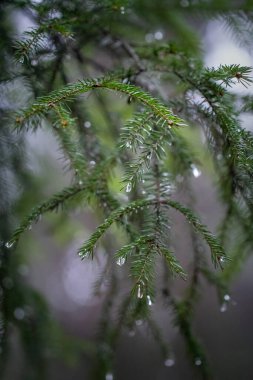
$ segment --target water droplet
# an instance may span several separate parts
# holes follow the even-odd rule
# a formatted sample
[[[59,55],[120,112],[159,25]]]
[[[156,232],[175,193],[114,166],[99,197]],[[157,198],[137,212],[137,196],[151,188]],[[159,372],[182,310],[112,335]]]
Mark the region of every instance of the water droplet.
[[[105,380],[113,380],[113,374],[110,372],[108,372],[105,376]]]
[[[92,160],[88,163],[92,166],[95,166],[96,164],[97,163],[93,160]]]
[[[24,57],[22,56],[17,60],[22,64],[24,63]]]
[[[147,297],[147,302],[149,306],[152,306],[153,303],[150,296],[148,294]]]
[[[144,191],[143,189],[142,194],[145,195],[146,193],[145,189]]]
[[[126,260],[125,257],[120,257],[118,258],[116,263],[118,264],[116,265],[123,266],[124,265]]]
[[[33,66],[37,66],[38,64],[38,60],[37,59],[33,59],[32,61],[31,59],[31,65]]]
[[[5,247],[9,249],[14,245],[14,242],[8,241],[10,242],[6,242]]]
[[[196,178],[197,178],[201,175],[201,171],[193,164],[191,166],[193,176]]]
[[[81,180],[79,180],[78,184],[81,185],[83,184],[83,181]]]
[[[139,299],[143,298],[143,294],[144,296],[142,286],[139,284],[137,288],[137,296]]]
[[[25,316],[25,311],[21,308],[17,308],[13,311],[15,312],[13,313],[15,318],[18,320],[23,320]]]
[[[91,251],[79,251],[78,254],[79,257],[81,257],[81,259],[89,258],[90,252]]]
[[[132,329],[131,331],[130,329],[128,334],[130,337],[134,337],[136,333],[134,332],[136,331]]]
[[[226,294],[224,296],[224,300],[228,302],[228,300],[229,302],[231,298],[230,295]]]
[[[126,143],[126,147],[130,149],[131,147],[132,149],[132,144],[131,143],[127,141]]]
[[[120,12],[121,14],[125,14],[125,7],[123,6],[120,7]]]
[[[157,40],[162,40],[163,38],[163,33],[160,31],[156,31],[154,34],[154,38]]]
[[[89,121],[85,121],[84,124],[85,129],[86,128],[90,128],[91,126],[91,122]]]
[[[175,360],[174,359],[170,357],[171,358],[167,358],[164,362],[164,364],[166,367],[170,367],[174,366],[175,362]]]
[[[126,187],[126,192],[131,192],[132,188],[132,186],[130,182],[129,182]]]
[[[143,323],[143,321],[141,320],[136,320],[135,322],[137,326],[141,326]]]
[[[218,258],[219,262],[224,263],[226,259],[225,256],[222,256]]]
[[[105,380],[113,380],[113,375],[110,371],[110,373],[107,373],[105,377]]]
[[[223,303],[220,308],[220,312],[226,312],[227,310],[227,303]]]
[[[195,364],[196,366],[200,366],[202,364],[202,360],[200,358],[196,358],[195,360]]]

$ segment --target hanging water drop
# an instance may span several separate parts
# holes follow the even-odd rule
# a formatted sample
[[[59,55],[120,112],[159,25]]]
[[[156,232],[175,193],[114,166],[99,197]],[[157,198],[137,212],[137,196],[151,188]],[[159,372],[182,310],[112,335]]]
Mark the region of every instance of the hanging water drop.
[[[163,33],[160,31],[156,31],[154,34],[154,38],[157,40],[162,40],[163,38]]]
[[[14,311],[14,313],[13,313],[15,318],[18,320],[23,320],[25,316],[25,312],[24,309],[20,308],[16,308]]]
[[[164,364],[166,367],[170,367],[174,366],[175,362],[176,361],[172,358],[171,357],[167,358],[164,362]]]
[[[91,122],[89,121],[85,121],[84,124],[85,129],[86,128],[90,128],[91,126]]]
[[[144,296],[143,291],[143,290],[140,284],[139,284],[137,288],[137,296],[139,299],[143,298],[143,294]]]
[[[130,182],[129,182],[126,187],[126,192],[131,192],[132,188],[132,186]]]
[[[124,265],[126,260],[125,257],[119,257],[116,262],[118,264],[116,265],[123,266]]]
[[[132,144],[131,143],[127,141],[126,143],[126,147],[130,149],[131,147],[132,149]]]
[[[113,375],[110,371],[110,373],[107,373],[105,377],[105,380],[113,380]]]
[[[227,303],[223,303],[220,308],[220,312],[226,312],[227,310]]]
[[[228,300],[229,302],[231,298],[230,295],[226,294],[224,296],[224,300],[228,302]]]
[[[33,59],[32,61],[31,59],[31,65],[33,66],[37,66],[38,64],[38,60],[37,59]]]
[[[79,180],[78,184],[81,186],[83,183],[83,181],[81,180]]]
[[[88,163],[92,166],[95,166],[96,164],[97,163],[93,160],[92,160]]]
[[[125,7],[123,6],[120,7],[120,12],[121,14],[125,14]]]
[[[200,358],[196,358],[195,360],[195,364],[196,366],[200,366],[202,364],[202,360]]]
[[[143,321],[141,320],[136,320],[136,322],[135,322],[137,326],[141,326],[143,323]]]
[[[10,242],[6,242],[5,247],[9,249],[14,245],[14,242],[8,241]]]
[[[80,251],[79,250],[78,255],[82,260],[88,258],[89,258],[90,254],[90,251]]]
[[[191,166],[193,176],[196,178],[197,178],[201,175],[201,171],[193,164]]]
[[[150,295],[147,295],[147,304],[150,306],[152,306],[153,303],[151,299]]]
[[[134,337],[135,335],[135,330],[132,329],[128,331],[130,332],[128,333],[129,337]]]

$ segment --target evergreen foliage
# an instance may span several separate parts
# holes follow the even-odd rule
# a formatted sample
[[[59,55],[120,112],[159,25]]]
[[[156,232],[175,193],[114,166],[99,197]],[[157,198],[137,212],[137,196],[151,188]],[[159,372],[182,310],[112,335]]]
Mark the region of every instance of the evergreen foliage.
[[[174,321],[185,340],[192,362],[199,370],[199,376],[204,379],[212,378],[205,352],[195,336],[192,324],[195,305],[201,290],[201,278],[216,287],[221,304],[228,301],[227,289],[231,281],[248,257],[253,247],[252,231],[253,217],[253,133],[245,129],[240,121],[241,114],[253,112],[252,95],[235,95],[231,90],[239,83],[247,89],[253,81],[251,68],[237,64],[221,65],[217,68],[204,66],[199,38],[191,23],[191,14],[206,18],[215,17],[223,22],[241,43],[248,42],[253,20],[251,1],[242,1],[239,10],[235,1],[131,1],[125,0],[75,1],[4,1],[0,8],[2,42],[0,115],[3,121],[0,128],[1,159],[0,164],[1,192],[1,317],[0,346],[2,354],[1,377],[7,359],[11,323],[15,324],[22,338],[23,346],[30,361],[31,371],[24,373],[24,379],[47,379],[44,362],[47,346],[54,347],[54,335],[45,341],[45,330],[60,334],[50,318],[47,307],[42,298],[15,274],[18,265],[19,241],[33,223],[37,223],[43,214],[65,208],[90,207],[100,221],[98,227],[78,249],[79,260],[92,260],[98,253],[100,245],[104,246],[106,263],[102,276],[96,283],[97,293],[105,278],[109,278],[109,286],[101,316],[101,325],[95,354],[97,362],[93,379],[112,379],[115,349],[123,328],[132,329],[136,321],[145,320],[168,366],[174,363],[172,349],[164,337],[154,318],[151,305],[161,298],[174,316]],[[8,188],[23,183],[24,190],[29,177],[21,151],[27,131],[35,131],[39,128],[49,128],[57,138],[72,177],[70,185],[33,208],[20,223],[13,229],[12,214],[18,214],[13,205],[23,201],[20,194],[13,200]],[[201,159],[193,148],[191,138],[199,138],[201,132],[204,137],[203,148],[209,150],[224,215],[215,236],[201,220],[195,211],[192,180],[200,175]],[[185,219],[184,227],[191,235],[193,249],[192,268],[184,267],[173,247],[173,228],[176,216],[175,210]],[[17,40],[4,17],[14,17],[14,12],[28,16],[34,27]],[[185,291],[178,297],[173,294],[173,281],[184,281]],[[120,287],[122,275],[117,266],[125,268],[128,280],[127,290]],[[115,224],[114,235],[116,242],[111,249],[109,228]],[[24,91],[24,100],[14,103],[15,92]],[[23,303],[31,306],[25,315],[21,315]],[[119,115],[116,120],[111,113],[115,106]],[[13,178],[8,179],[7,171],[12,173]],[[158,24],[162,31],[154,32]]]

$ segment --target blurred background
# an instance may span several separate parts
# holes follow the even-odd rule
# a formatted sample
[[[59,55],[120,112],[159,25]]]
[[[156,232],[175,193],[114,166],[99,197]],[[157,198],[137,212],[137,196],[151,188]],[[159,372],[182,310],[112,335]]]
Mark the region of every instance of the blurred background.
[[[39,291],[49,306],[49,319],[57,322],[53,329],[54,337],[41,336],[46,340],[52,338],[54,350],[46,352],[47,380],[90,379],[95,360],[92,354],[96,345],[106,292],[109,285],[105,280],[98,295],[94,290],[94,283],[105,267],[104,251],[100,247],[96,261],[81,261],[76,253],[79,246],[94,231],[100,220],[90,208],[79,207],[75,210],[64,210],[54,214],[48,213],[23,236],[12,258],[19,283]],[[253,310],[253,283],[252,272],[253,258],[251,257],[231,284],[230,293],[231,301],[225,306],[220,304],[214,288],[203,282],[194,318],[194,330],[205,348],[216,380],[253,380],[253,364],[251,357],[253,350],[253,330],[252,326]],[[2,245],[13,229],[35,204],[44,200],[70,183],[72,175],[66,169],[66,164],[56,138],[49,128],[42,128],[32,133],[28,132],[19,137],[13,136],[11,142],[15,147],[11,155],[2,148],[2,172],[1,229],[9,229],[3,235]],[[149,334],[144,321],[138,321],[133,329],[123,331],[117,346],[114,370],[114,377],[108,372],[106,380],[131,380],[200,379],[199,373],[189,361],[183,340],[173,322],[173,316],[162,306],[162,300],[158,300],[151,306],[155,319],[161,327],[165,338],[172,348],[175,362],[173,366],[166,366],[156,343]],[[191,24],[200,37],[205,65],[209,67],[236,63],[252,67],[252,55],[245,47],[240,46],[221,21],[214,19],[203,20],[191,14]],[[201,157],[201,175],[191,178],[196,200],[196,210],[205,224],[214,232],[224,211],[216,193],[215,179],[208,154],[202,146],[201,133],[193,145]],[[26,363],[19,332],[13,324],[9,330],[9,346],[10,354],[6,360],[4,380],[33,379],[24,375]],[[182,219],[178,216],[173,231],[174,246],[182,262],[188,263],[191,252],[190,236]],[[32,25],[30,18],[22,11],[12,11],[8,16],[8,22],[19,36]],[[165,41],[170,37],[163,24],[156,23],[144,36],[146,42],[157,40]],[[123,100],[113,98],[111,117],[116,121],[122,116]],[[29,307],[22,303],[14,309],[14,318],[21,323],[29,312]],[[18,81],[20,91],[14,100],[18,105],[26,102],[26,91],[22,92],[22,82]],[[91,111],[85,127],[90,128],[102,118]],[[252,117],[245,115],[242,121],[244,127],[253,131]],[[253,91],[238,84],[233,90],[248,93]],[[13,280],[7,276],[4,285],[12,291]],[[103,138],[109,146],[113,143],[104,131]],[[87,97],[87,108],[92,107],[93,97]],[[124,282],[124,267],[117,269]],[[77,69],[71,75],[77,79],[81,76]],[[180,294],[182,286],[180,282],[174,292]],[[181,7],[187,7],[189,1],[181,1]],[[8,158],[11,163],[9,168],[4,167]],[[20,173],[14,177],[12,173],[13,168]],[[195,131],[189,138],[195,139]],[[58,352],[62,358],[56,358]],[[20,146],[22,140],[23,152]]]

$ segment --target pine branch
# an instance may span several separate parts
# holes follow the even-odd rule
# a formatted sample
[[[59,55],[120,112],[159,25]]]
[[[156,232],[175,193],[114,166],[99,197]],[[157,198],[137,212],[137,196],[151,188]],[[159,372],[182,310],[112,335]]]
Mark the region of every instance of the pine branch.
[[[172,124],[176,127],[185,126],[186,125],[184,121],[173,114],[169,109],[156,99],[136,86],[119,82],[106,77],[105,78],[85,80],[77,83],[68,85],[61,89],[53,92],[48,96],[41,97],[29,108],[20,113],[16,118],[17,129],[20,129],[26,125],[27,128],[31,127],[33,128],[38,125],[38,121],[59,103],[64,102],[71,101],[74,96],[87,92],[94,89],[103,88],[124,93],[151,108],[155,115],[163,120],[167,123],[167,127],[171,128]]]
[[[157,246],[158,253],[165,258],[166,261],[168,265],[168,267],[172,274],[175,275],[175,274],[185,280],[187,279],[187,275],[172,252],[165,247],[159,246]]]
[[[251,76],[250,75],[252,72],[252,67],[242,66],[238,64],[233,64],[231,65],[220,65],[217,69],[213,68],[207,68],[204,72],[203,74],[206,79],[209,79],[217,81],[221,81],[221,84],[225,83],[226,88],[227,86],[232,87],[232,85],[236,83],[241,83],[247,88],[253,81]]]
[[[70,29],[71,24],[67,21],[56,18],[47,21],[42,24],[37,28],[33,28],[33,29],[24,33],[24,39],[16,42],[14,47],[16,60],[21,63],[28,62],[30,58],[41,51],[48,48],[48,33],[52,34],[55,33],[60,34],[65,38],[71,37],[72,33]]]
[[[10,247],[17,243],[20,238],[21,234],[22,234],[27,230],[29,230],[34,222],[38,222],[42,215],[43,214],[49,211],[57,211],[61,207],[63,207],[64,203],[71,198],[75,196],[82,191],[86,190],[86,183],[81,186],[78,184],[71,187],[65,189],[56,194],[51,198],[40,205],[34,208],[31,213],[27,216],[21,224],[14,232],[9,242],[6,244]]]
[[[135,201],[124,207],[121,207],[111,213],[109,217],[105,219],[104,223],[99,226],[96,231],[92,234],[90,238],[78,251],[79,256],[83,259],[87,257],[93,257],[93,252],[94,248],[98,241],[113,223],[120,220],[122,216],[138,211],[141,207],[143,207],[147,205],[147,201]]]
[[[151,236],[145,235],[139,237],[134,241],[129,244],[126,245],[119,249],[115,254],[115,258],[117,262],[125,262],[127,258],[131,256],[132,252],[137,249],[137,250],[141,247],[148,244],[153,242],[153,237]]]
[[[82,259],[88,257],[93,257],[94,248],[97,243],[102,236],[114,222],[118,221],[121,217],[134,212],[138,212],[142,208],[154,205],[158,205],[156,200],[140,200],[131,203],[114,211],[97,229],[91,236],[87,242],[78,250],[78,254]],[[169,200],[160,200],[160,204],[167,205],[174,208],[185,216],[187,220],[191,223],[194,228],[205,240],[209,246],[211,250],[211,254],[212,260],[215,266],[219,265],[221,268],[223,262],[227,260],[227,257],[223,249],[215,237],[208,231],[207,227],[200,222],[198,218],[194,215],[192,211],[179,203],[175,201]]]
[[[78,183],[59,192],[54,195],[48,200],[33,209],[31,213],[27,216],[18,228],[14,232],[10,240],[6,243],[9,248],[18,242],[22,233],[31,228],[32,223],[37,222],[43,214],[49,211],[57,211],[61,207],[70,199],[81,193],[86,197],[87,201],[91,201],[92,197],[96,196],[101,204],[106,208],[115,209],[119,204],[110,194],[106,185],[101,183],[101,172],[104,172],[104,176],[108,171],[108,166],[116,159],[113,157],[109,158],[95,169],[87,179],[82,176],[82,180],[79,180]],[[126,224],[127,231],[130,232],[130,230]],[[100,186],[98,189],[98,181]]]

